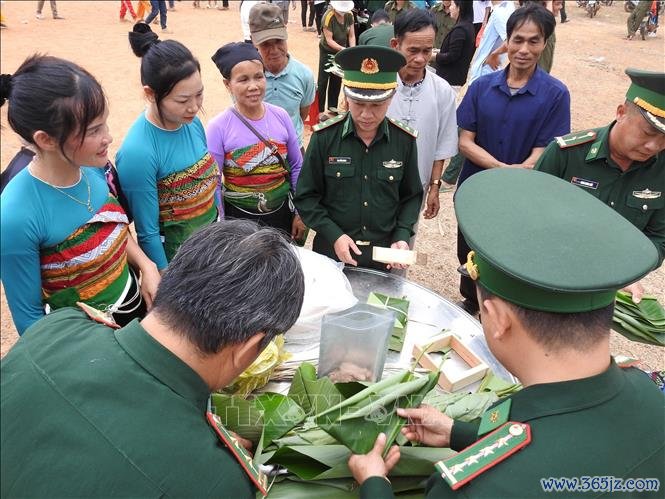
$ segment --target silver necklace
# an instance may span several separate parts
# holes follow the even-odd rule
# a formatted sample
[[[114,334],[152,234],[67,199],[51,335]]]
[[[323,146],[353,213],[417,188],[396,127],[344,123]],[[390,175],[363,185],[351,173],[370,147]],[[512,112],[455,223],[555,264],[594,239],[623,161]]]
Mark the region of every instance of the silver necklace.
[[[58,191],[72,200],[79,204],[85,206],[90,214],[94,212],[91,201],[91,187],[88,179],[85,173],[80,169],[79,170],[80,175],[78,183],[81,179],[81,176],[85,180],[87,187],[87,199],[85,202],[66,192],[61,188],[50,183],[40,178],[33,173],[29,167],[28,170],[34,178]]]

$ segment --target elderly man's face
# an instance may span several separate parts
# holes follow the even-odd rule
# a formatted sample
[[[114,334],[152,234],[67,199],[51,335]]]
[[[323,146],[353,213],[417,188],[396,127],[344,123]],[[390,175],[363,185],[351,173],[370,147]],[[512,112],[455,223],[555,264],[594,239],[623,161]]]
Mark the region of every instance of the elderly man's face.
[[[623,104],[618,107],[615,128],[610,144],[611,152],[634,161],[642,162],[665,150],[665,134],[659,131],[653,126],[647,122],[635,105],[627,104]]]
[[[369,102],[357,101],[347,97],[349,113],[350,111],[356,130],[362,134],[370,134],[376,132],[380,124],[385,117],[392,98],[379,102]]]
[[[288,63],[288,49],[286,40],[272,39],[260,43],[257,48],[262,58],[267,70],[273,74],[281,72],[285,68]]]
[[[391,47],[402,53],[406,60],[406,65],[399,72],[402,79],[407,81],[418,80],[424,77],[424,72],[426,67],[430,60],[436,32],[430,25],[418,31],[405,33],[401,39],[393,38],[391,41]]]
[[[511,67],[521,70],[527,70],[533,68],[537,63],[539,58],[545,47],[545,39],[538,25],[528,20],[521,25],[516,27],[507,42],[507,52]]]

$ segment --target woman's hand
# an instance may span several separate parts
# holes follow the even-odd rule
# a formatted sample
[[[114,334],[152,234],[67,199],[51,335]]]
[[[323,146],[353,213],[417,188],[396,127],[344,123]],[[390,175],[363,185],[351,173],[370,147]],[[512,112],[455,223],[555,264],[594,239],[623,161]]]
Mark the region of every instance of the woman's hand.
[[[152,306],[152,304],[156,295],[158,286],[161,280],[161,275],[154,263],[150,262],[152,264],[141,268],[140,291],[146,305],[146,309],[149,310]]]
[[[306,230],[306,226],[299,215],[295,214],[293,218],[292,223],[291,234],[292,240],[299,241],[303,238]]]

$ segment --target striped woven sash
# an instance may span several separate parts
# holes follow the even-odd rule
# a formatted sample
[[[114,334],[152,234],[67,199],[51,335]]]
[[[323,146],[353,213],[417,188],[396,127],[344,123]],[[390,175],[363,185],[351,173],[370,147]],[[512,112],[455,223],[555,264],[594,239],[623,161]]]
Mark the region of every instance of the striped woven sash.
[[[110,195],[105,203],[90,220],[76,230],[63,241],[53,246],[40,249],[40,260],[43,300],[54,308],[65,306],[72,306],[79,300],[103,308],[116,302],[122,293],[128,278],[128,270],[126,248],[129,233],[127,216],[115,197]]]
[[[208,152],[195,164],[190,167],[162,178],[157,182],[160,213],[159,211],[160,222],[188,220],[198,217],[211,210],[214,206],[214,196],[218,184],[219,168],[213,157]]]
[[[223,171],[224,175],[224,195],[225,201],[240,208],[254,212],[263,212],[278,209],[286,199],[290,188],[287,180],[289,173],[280,163],[278,157],[262,142],[230,151],[226,153]],[[287,145],[271,141],[283,158],[287,155]]]

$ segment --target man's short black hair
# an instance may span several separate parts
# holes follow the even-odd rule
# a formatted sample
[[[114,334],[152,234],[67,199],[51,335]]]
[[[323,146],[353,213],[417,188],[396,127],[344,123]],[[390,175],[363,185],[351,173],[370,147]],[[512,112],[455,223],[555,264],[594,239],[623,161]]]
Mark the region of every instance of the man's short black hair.
[[[555,19],[552,13],[537,3],[531,2],[522,7],[518,8],[512,13],[507,22],[506,29],[509,40],[514,30],[519,28],[527,22],[532,22],[537,26],[545,41],[551,36],[554,31],[556,23]]]
[[[372,24],[377,23],[382,21],[385,22],[389,22],[390,18],[387,12],[383,9],[378,9],[372,14],[370,22]]]
[[[245,342],[258,332],[265,333],[264,346],[275,336],[290,329],[299,316],[304,296],[304,277],[296,252],[285,235],[275,229],[260,226],[253,221],[236,219],[214,223],[198,231],[184,242],[162,276],[153,305],[158,320],[189,341],[204,355],[217,353],[226,346]]]
[[[398,39],[403,38],[407,33],[420,31],[429,26],[433,28],[436,33],[436,23],[431,13],[425,9],[415,8],[406,11],[396,18],[394,22],[394,36]]]
[[[539,345],[555,350],[571,347],[582,351],[587,350],[609,335],[614,307],[613,303],[605,307],[591,311],[575,313],[561,313],[547,312],[528,309],[504,300],[501,300],[513,309],[527,332]],[[478,283],[481,302],[488,299],[497,298],[489,291]]]

